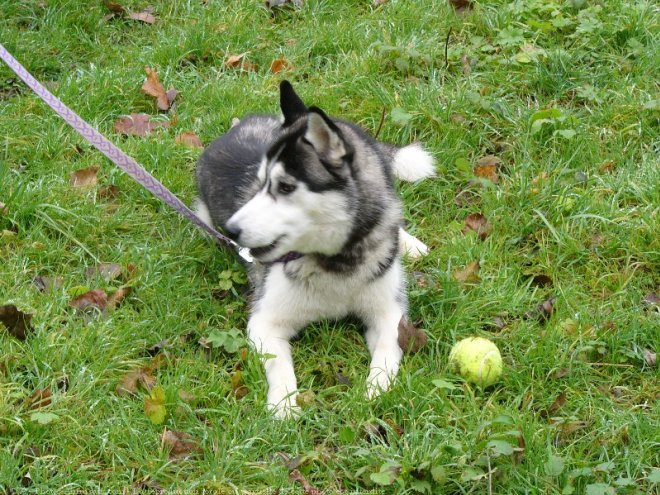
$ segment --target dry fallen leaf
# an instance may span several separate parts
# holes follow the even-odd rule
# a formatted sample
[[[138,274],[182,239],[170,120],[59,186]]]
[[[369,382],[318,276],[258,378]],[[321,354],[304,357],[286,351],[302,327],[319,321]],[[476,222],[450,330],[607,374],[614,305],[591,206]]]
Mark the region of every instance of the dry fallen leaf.
[[[128,15],[129,18],[138,21],[152,25],[156,22],[156,18],[149,9],[145,9],[144,11],[140,12],[130,12]]]
[[[20,340],[25,340],[27,333],[33,330],[33,329],[30,323],[33,315],[20,311],[13,303],[12,304],[0,306],[0,321],[7,329],[10,335]]]
[[[33,280],[33,283],[40,292],[48,292],[57,289],[62,286],[64,281],[63,277],[36,276]]]
[[[543,274],[536,274],[534,275],[530,275],[532,285],[539,287],[549,287],[553,285],[552,278],[547,275]]]
[[[657,366],[657,357],[656,352],[653,352],[647,349],[644,349],[643,353],[645,362],[648,366],[653,368]]]
[[[404,317],[401,317],[398,327],[398,343],[400,348],[405,352],[413,354],[419,351],[428,341],[428,337],[423,330],[417,328]]]
[[[488,155],[479,159],[476,164],[474,168],[474,172],[475,176],[484,178],[488,179],[494,183],[498,183],[499,179],[497,174],[500,163],[501,165],[501,160],[497,157],[493,155]]]
[[[121,265],[114,263],[102,263],[96,266],[91,267],[86,270],[86,275],[89,279],[100,277],[108,281],[115,279],[121,275],[123,270]]]
[[[642,302],[646,305],[649,306],[660,306],[660,298],[656,292],[652,292],[647,295],[644,298]]]
[[[98,197],[102,199],[115,199],[119,194],[119,188],[115,185],[107,185],[101,187],[98,191]]]
[[[131,287],[127,286],[128,287],[121,287],[118,289],[108,297],[106,309],[111,310],[115,309],[131,291]]]
[[[270,66],[270,72],[276,74],[284,71],[288,71],[294,69],[293,65],[283,57],[273,60]]]
[[[169,451],[169,460],[183,459],[193,455],[201,451],[198,441],[196,440],[188,433],[164,429],[161,438],[161,445],[163,449]]]
[[[118,14],[122,14],[126,13],[126,9],[121,5],[115,2],[110,1],[108,0],[104,0],[104,2],[103,2],[107,9],[114,13]]]
[[[245,60],[247,53],[243,53],[238,55],[231,55],[225,60],[224,65],[229,68],[233,68],[238,69],[245,71],[256,71],[258,67],[254,64]]]
[[[265,0],[266,7],[273,9],[273,8],[290,7],[302,7],[303,0]]]
[[[108,297],[105,291],[101,289],[95,289],[89,291],[74,298],[68,304],[78,311],[84,312],[90,310],[90,309],[102,312],[106,309],[108,302]]]
[[[144,367],[128,372],[123,378],[120,384],[117,385],[116,389],[116,393],[121,396],[135,394],[139,386],[141,386],[146,390],[150,390],[156,385],[156,378],[152,375],[150,370],[146,367]]]
[[[156,71],[149,67],[145,67],[147,77],[140,90],[145,94],[155,98],[157,107],[160,110],[167,111],[170,107],[171,103],[166,92],[164,87],[160,81]]]
[[[466,266],[463,270],[456,270],[453,275],[455,279],[459,282],[466,284],[474,284],[479,283],[480,279],[478,274],[480,269],[480,265],[479,261],[473,261]]]
[[[97,183],[97,174],[100,167],[94,166],[74,171],[71,175],[70,183],[72,187],[79,188],[87,188],[95,186]]]
[[[203,149],[204,145],[200,139],[194,132],[186,131],[176,136],[175,141],[176,144],[181,144],[187,147],[192,148]]]
[[[231,380],[232,391],[236,399],[240,400],[248,394],[248,388],[244,384],[242,377],[242,370],[238,369],[231,373],[230,381]]]
[[[467,10],[472,8],[472,1],[470,0],[449,0],[449,4],[458,12],[461,13]]]
[[[289,474],[289,479],[296,482],[300,483],[303,491],[303,495],[323,495],[323,491],[316,488],[309,483],[309,482],[298,469],[293,469]]]
[[[27,405],[28,409],[33,410],[41,408],[48,406],[52,403],[52,394],[50,388],[37,388],[31,395],[27,400]]]
[[[9,210],[6,205],[6,204],[0,201],[0,215],[8,215],[9,211]]]
[[[170,122],[166,121],[151,121],[151,116],[144,114],[137,114],[133,113],[128,116],[121,116],[114,124],[114,131],[125,135],[145,136],[151,133],[155,129],[161,127],[166,128],[170,126]]]
[[[540,410],[539,415],[543,418],[547,418],[552,417],[552,415],[561,409],[566,402],[566,392],[564,391],[559,394],[559,395],[551,405],[546,409]]]
[[[539,304],[538,307],[525,313],[525,319],[535,319],[543,323],[551,316],[554,308],[554,303],[556,299],[553,295],[546,300]]]
[[[471,214],[466,217],[464,223],[465,225],[462,231],[465,234],[470,231],[475,231],[481,240],[485,240],[488,236],[492,230],[492,227],[484,215],[480,213]]]

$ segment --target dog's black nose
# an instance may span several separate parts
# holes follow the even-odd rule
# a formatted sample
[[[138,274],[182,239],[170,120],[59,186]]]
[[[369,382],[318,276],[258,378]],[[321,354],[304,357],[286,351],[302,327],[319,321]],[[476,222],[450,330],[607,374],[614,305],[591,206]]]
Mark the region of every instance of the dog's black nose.
[[[242,231],[242,229],[232,222],[228,222],[225,226],[225,229],[224,229],[227,234],[232,240],[237,241],[240,237],[240,235]]]

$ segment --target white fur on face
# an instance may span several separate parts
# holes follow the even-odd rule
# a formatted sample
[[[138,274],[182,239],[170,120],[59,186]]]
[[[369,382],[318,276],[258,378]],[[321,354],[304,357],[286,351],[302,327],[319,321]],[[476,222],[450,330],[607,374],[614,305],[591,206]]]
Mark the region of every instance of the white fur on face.
[[[285,195],[277,192],[277,183],[286,176],[282,163],[275,163],[270,172],[270,190],[265,186],[247,203],[231,217],[228,223],[241,231],[238,243],[250,248],[263,247],[277,241],[277,248],[268,253],[268,259],[275,259],[291,251],[306,253],[336,254],[344,245],[352,227],[352,219],[344,197],[340,192],[328,191],[314,194],[303,182],[297,182],[294,192]]]

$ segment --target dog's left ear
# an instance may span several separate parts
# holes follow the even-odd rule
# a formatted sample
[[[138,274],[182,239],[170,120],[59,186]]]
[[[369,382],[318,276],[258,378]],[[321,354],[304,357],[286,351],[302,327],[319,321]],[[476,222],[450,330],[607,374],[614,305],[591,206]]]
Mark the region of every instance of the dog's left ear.
[[[295,92],[291,84],[288,81],[284,80],[280,84],[280,105],[284,120],[283,126],[287,127],[291,125],[300,118],[306,115],[308,110],[305,104]]]
[[[344,139],[341,131],[330,119],[323,111],[316,107],[311,107],[308,114],[307,129],[304,137],[315,149],[318,153],[334,164],[340,165],[347,155],[352,154],[352,150],[348,144]]]

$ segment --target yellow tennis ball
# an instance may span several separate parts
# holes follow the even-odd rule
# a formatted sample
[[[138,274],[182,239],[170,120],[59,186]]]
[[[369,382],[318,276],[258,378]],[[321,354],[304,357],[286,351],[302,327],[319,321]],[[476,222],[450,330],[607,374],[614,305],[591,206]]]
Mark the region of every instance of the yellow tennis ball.
[[[453,346],[449,356],[449,364],[452,371],[457,372],[465,379],[470,382],[483,388],[485,388],[497,382],[501,376],[503,365],[501,355],[497,347],[494,343],[487,339],[479,337],[471,337],[460,341]]]

